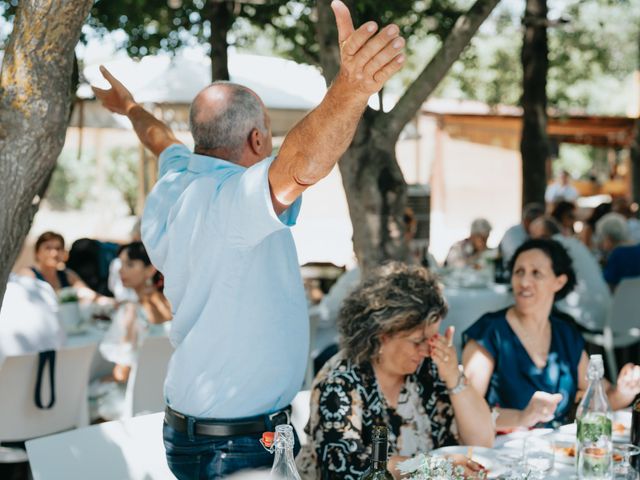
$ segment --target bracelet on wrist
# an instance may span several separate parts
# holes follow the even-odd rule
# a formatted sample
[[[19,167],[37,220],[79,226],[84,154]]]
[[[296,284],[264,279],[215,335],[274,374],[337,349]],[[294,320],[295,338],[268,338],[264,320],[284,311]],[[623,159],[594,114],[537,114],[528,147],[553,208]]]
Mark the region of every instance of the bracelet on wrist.
[[[454,387],[446,389],[448,394],[451,395],[455,395],[462,392],[463,391],[467,388],[467,379],[463,371],[460,371],[457,381],[456,385]]]

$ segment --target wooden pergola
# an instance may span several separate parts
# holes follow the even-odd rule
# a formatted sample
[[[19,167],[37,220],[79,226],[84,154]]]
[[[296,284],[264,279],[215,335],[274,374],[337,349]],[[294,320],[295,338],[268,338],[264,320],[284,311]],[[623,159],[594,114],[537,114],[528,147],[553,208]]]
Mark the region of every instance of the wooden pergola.
[[[630,176],[628,184],[628,192],[636,203],[640,201],[640,151],[638,146],[640,135],[640,119],[625,117],[583,115],[551,116],[548,119],[547,129],[550,139],[558,144],[567,143],[619,150],[628,149],[630,153]],[[421,112],[425,115],[437,117],[440,128],[445,130],[451,137],[477,143],[496,146],[519,151],[522,121],[518,108],[510,108],[508,113],[464,113],[440,111],[432,111],[427,107]]]

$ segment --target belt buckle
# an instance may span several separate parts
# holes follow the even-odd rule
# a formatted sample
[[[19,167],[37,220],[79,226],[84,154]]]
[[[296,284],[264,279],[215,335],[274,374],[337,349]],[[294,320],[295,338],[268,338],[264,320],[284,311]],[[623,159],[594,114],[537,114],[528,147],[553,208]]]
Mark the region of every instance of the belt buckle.
[[[284,413],[286,417],[286,424],[291,424],[291,419],[290,415],[289,410],[290,409],[286,408],[285,409],[275,412],[267,416],[272,423],[273,425],[273,420],[274,418],[282,413]]]

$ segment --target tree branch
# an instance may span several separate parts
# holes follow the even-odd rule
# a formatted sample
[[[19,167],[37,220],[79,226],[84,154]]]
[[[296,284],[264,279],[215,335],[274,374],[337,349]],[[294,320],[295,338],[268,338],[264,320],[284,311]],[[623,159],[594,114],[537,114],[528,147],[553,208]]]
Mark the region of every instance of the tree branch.
[[[392,111],[385,115],[380,115],[377,120],[377,126],[384,121],[384,128],[388,133],[389,138],[397,139],[405,125],[409,122],[418,111],[423,103],[435,89],[468,44],[480,26],[499,2],[499,0],[477,0],[467,13],[459,17],[451,31],[444,40],[442,46],[401,98]]]

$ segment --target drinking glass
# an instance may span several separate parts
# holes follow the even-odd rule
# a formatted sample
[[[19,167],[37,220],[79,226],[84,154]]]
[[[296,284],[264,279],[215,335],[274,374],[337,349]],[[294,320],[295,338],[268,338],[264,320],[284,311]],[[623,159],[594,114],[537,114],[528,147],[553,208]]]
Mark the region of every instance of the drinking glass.
[[[632,444],[614,444],[613,453],[620,456],[620,461],[614,463],[613,471],[614,473],[614,479],[619,480],[637,480],[639,476],[635,469],[630,464],[630,457],[640,453],[640,448]]]
[[[541,436],[530,436],[525,439],[523,447],[523,461],[525,469],[530,473],[532,479],[543,479],[554,469],[555,451],[555,447],[553,439],[547,435]]]

